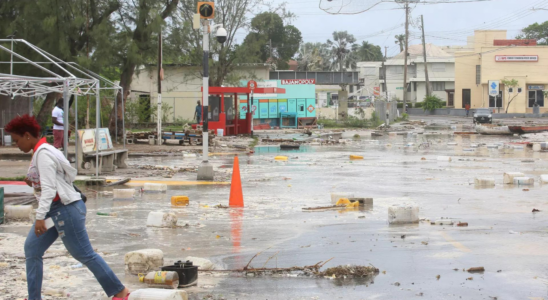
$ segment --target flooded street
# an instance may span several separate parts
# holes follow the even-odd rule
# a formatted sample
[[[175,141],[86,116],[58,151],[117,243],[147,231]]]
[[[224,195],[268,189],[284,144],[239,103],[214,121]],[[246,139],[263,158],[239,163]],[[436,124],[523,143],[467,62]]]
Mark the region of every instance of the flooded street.
[[[548,295],[546,268],[543,262],[548,255],[547,228],[547,187],[539,184],[538,177],[548,169],[548,152],[537,152],[516,143],[520,137],[453,135],[448,132],[428,130],[423,134],[390,135],[372,138],[361,132],[360,138],[353,138],[355,132],[345,132],[346,144],[331,146],[304,146],[298,151],[282,151],[276,146],[257,146],[254,154],[239,156],[245,205],[243,209],[214,207],[219,204],[228,205],[230,185],[169,185],[166,194],[142,194],[131,200],[117,200],[89,192],[87,224],[92,244],[119,275],[124,276],[124,254],[130,251],[149,248],[163,250],[165,266],[189,256],[210,259],[220,269],[240,269],[247,265],[254,255],[261,252],[249,265],[254,267],[281,268],[310,265],[331,259],[324,268],[342,265],[372,265],[379,269],[379,274],[369,279],[342,279],[283,276],[246,276],[242,273],[200,272],[197,286],[187,289],[190,299],[407,299],[417,297],[428,299],[541,299]],[[71,258],[45,259],[46,279],[59,273],[67,276],[65,282],[44,280],[44,288],[67,288],[71,298],[103,299],[100,286],[86,269],[70,267],[78,263]],[[23,242],[31,224],[7,224],[0,227],[0,242],[3,248],[11,237],[9,250],[0,250],[9,263],[16,285],[7,288],[8,277],[1,280],[2,289],[15,299],[25,297],[26,282],[19,278],[24,270],[24,261],[13,259],[16,253],[23,253]],[[330,193],[351,193],[358,197],[375,199],[372,207],[305,213],[301,208],[331,205]],[[418,224],[389,225],[387,211],[391,205],[405,203],[418,205],[421,220]],[[187,166],[200,163],[200,158],[160,157],[141,157],[128,160],[131,165]],[[179,227],[171,229],[145,227],[148,213],[157,210],[176,213]],[[504,172],[520,172],[535,179],[535,186],[502,185]],[[217,155],[210,159],[217,173],[225,172],[225,180],[229,182],[234,155]],[[170,197],[183,194],[190,198],[190,205],[183,208],[171,208]],[[496,186],[491,188],[475,188],[475,177],[495,178]],[[468,223],[467,227],[430,224],[441,218]],[[136,276],[126,275],[123,280],[132,289],[141,288]],[[473,267],[485,267],[484,273],[471,273],[463,271]],[[276,155],[287,155],[288,162],[273,161]],[[117,212],[117,217],[99,217],[98,213]],[[364,160],[349,160],[351,154],[364,156]],[[195,180],[195,174],[187,174],[181,179]],[[440,161],[439,156],[451,157],[451,161]],[[53,248],[64,249],[58,240]],[[84,288],[77,287],[80,281],[84,282]]]

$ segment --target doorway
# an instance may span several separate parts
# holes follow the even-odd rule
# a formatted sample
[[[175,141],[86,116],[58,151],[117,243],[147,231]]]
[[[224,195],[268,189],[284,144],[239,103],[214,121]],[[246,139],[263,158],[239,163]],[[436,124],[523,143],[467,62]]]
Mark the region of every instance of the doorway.
[[[463,89],[462,92],[462,108],[465,108],[466,106],[467,105],[471,106],[471,89]]]

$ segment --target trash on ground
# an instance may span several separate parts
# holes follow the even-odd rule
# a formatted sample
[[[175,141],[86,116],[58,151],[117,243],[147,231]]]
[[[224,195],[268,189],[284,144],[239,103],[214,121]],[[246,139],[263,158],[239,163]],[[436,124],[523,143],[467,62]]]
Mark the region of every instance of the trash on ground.
[[[140,273],[147,273],[154,270],[160,269],[164,264],[164,255],[162,250],[156,249],[141,249],[143,250],[132,251],[125,254],[124,263],[125,261],[125,269],[126,273],[136,275]]]
[[[467,270],[467,272],[472,273],[480,273],[485,271],[484,267],[472,267]]]

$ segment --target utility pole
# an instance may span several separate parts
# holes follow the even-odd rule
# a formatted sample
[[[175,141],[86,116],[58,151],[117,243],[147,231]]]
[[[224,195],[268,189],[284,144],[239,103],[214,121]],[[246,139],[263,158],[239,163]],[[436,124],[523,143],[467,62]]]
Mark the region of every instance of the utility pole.
[[[161,118],[162,112],[162,104],[161,91],[162,71],[162,32],[160,27],[160,29],[158,43],[158,79],[157,77],[158,82],[157,111],[157,132],[158,136],[157,145],[161,145],[162,143],[162,122]]]
[[[428,98],[431,94],[431,91],[428,73],[427,62],[427,58],[425,42],[424,23],[423,19],[423,15],[421,15],[421,19],[422,37],[423,54],[424,60],[425,75],[426,85],[426,94]]]
[[[213,166],[209,164],[208,159],[209,154],[208,151],[208,135],[209,103],[209,39],[210,21],[206,19],[202,22],[203,30],[203,84],[202,99],[203,103],[202,107],[203,111],[202,115],[203,123],[202,135],[203,155],[202,164],[199,166],[197,180],[213,180],[214,178]]]
[[[386,97],[386,101],[389,101],[388,96],[387,79],[386,65],[385,63],[387,59],[387,52],[388,46],[385,46],[385,53],[383,63],[384,82],[384,88]]]
[[[408,39],[409,31],[408,33],[409,25],[409,0],[405,0],[405,13],[406,17],[405,24],[405,40],[404,61],[404,70],[403,91],[403,108],[406,113],[407,91],[407,74],[408,68],[407,63],[408,57]]]

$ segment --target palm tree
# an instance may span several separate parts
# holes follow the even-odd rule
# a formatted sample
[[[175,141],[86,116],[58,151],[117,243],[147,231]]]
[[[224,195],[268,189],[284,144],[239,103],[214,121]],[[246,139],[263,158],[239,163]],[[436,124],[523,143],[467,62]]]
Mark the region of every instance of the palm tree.
[[[401,35],[396,35],[395,38],[396,39],[395,44],[398,44],[400,48],[400,53],[404,51],[405,34],[399,34]]]
[[[328,69],[325,66],[328,60],[328,56],[326,55],[327,49],[326,45],[322,43],[305,43],[301,45],[299,50],[297,59],[299,71],[324,71]]]
[[[329,40],[328,39],[327,44],[330,48],[331,60],[331,70],[341,72],[345,70],[356,68],[357,64],[357,57],[355,53],[358,47],[356,43],[355,45],[356,40],[354,36],[346,31],[339,32],[333,32],[333,41]]]
[[[383,57],[382,52],[380,47],[369,43],[365,40],[359,47],[357,51],[357,54],[359,61],[382,61]]]

